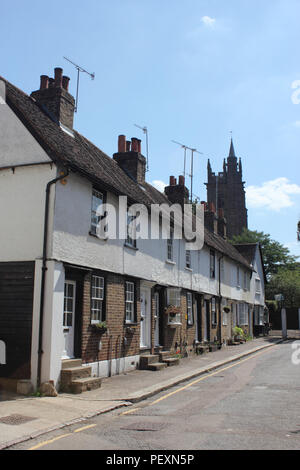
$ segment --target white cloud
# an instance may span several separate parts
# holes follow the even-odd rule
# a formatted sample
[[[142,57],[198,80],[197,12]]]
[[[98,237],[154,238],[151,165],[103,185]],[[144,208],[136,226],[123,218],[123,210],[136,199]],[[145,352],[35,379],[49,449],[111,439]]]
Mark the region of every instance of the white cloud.
[[[153,182],[152,180],[152,185],[158,190],[161,192],[164,192],[164,188],[168,185],[167,184],[160,180],[154,180]]]
[[[281,177],[264,183],[260,186],[249,186],[246,190],[247,203],[249,207],[256,208],[263,208],[268,210],[279,211],[284,208],[290,207],[294,205],[294,203],[291,196],[300,194],[300,186],[292,183],[285,177]]]
[[[300,128],[300,121],[295,121],[293,124],[295,127]]]
[[[209,27],[213,27],[215,25],[216,21],[216,19],[208,16],[203,16],[201,19],[202,23]]]

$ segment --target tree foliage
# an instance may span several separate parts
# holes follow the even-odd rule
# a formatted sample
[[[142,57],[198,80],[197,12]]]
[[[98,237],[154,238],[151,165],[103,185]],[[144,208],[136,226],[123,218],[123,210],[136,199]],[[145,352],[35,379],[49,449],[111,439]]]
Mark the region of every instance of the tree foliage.
[[[295,267],[294,269],[280,268],[276,274],[272,276],[267,286],[267,297],[272,300],[276,294],[283,294],[284,298],[284,305],[287,307],[300,307],[300,267]]]

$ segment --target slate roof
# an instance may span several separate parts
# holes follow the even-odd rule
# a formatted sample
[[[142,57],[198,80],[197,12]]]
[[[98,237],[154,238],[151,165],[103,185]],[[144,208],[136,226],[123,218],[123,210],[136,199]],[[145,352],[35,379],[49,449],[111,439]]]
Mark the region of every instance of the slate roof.
[[[92,181],[99,184],[105,189],[119,195],[126,195],[130,201],[144,204],[148,206],[152,204],[170,203],[165,195],[148,183],[139,184],[124,172],[115,161],[82,135],[74,130],[74,138],[63,131],[42,105],[38,104],[35,100],[0,76],[1,80],[6,84],[6,102],[20,119],[55,163],[67,167],[73,171],[78,172]],[[205,229],[205,244],[252,270],[249,262],[240,252],[218,235]]]

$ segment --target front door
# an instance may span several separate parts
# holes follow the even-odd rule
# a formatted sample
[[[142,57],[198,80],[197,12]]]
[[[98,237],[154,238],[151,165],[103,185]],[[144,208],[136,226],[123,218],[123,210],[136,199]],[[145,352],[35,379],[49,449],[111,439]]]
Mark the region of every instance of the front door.
[[[204,335],[203,340],[206,341],[210,341],[210,302],[209,300],[205,300],[205,314],[204,331]]]
[[[141,325],[140,348],[151,348],[151,293],[150,289],[146,288],[141,288]]]
[[[201,299],[201,297],[197,295],[196,297],[196,301],[195,308],[196,306],[195,325],[195,339],[196,343],[201,341],[201,330],[202,332],[201,323],[202,318],[201,311],[202,304]]]
[[[62,359],[73,358],[74,356],[74,344],[75,322],[75,312],[76,290],[76,281],[70,280],[66,280],[64,290],[64,302],[63,323],[64,349],[62,355]]]

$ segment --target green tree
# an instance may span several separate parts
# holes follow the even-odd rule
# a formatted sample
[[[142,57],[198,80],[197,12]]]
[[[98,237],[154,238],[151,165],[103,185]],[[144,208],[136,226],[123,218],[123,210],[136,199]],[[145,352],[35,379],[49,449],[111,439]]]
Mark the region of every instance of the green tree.
[[[259,242],[261,246],[266,275],[268,280],[274,275],[278,273],[281,268],[293,269],[297,267],[297,257],[290,254],[289,249],[271,238],[269,234],[265,234],[264,232],[252,231],[248,229],[244,229],[241,235],[234,237],[231,241],[232,244],[255,243]]]
[[[300,307],[300,267],[296,267],[293,269],[280,268],[276,274],[272,276],[267,286],[267,298],[274,299],[275,294],[283,294],[285,300],[283,304],[287,307]]]

